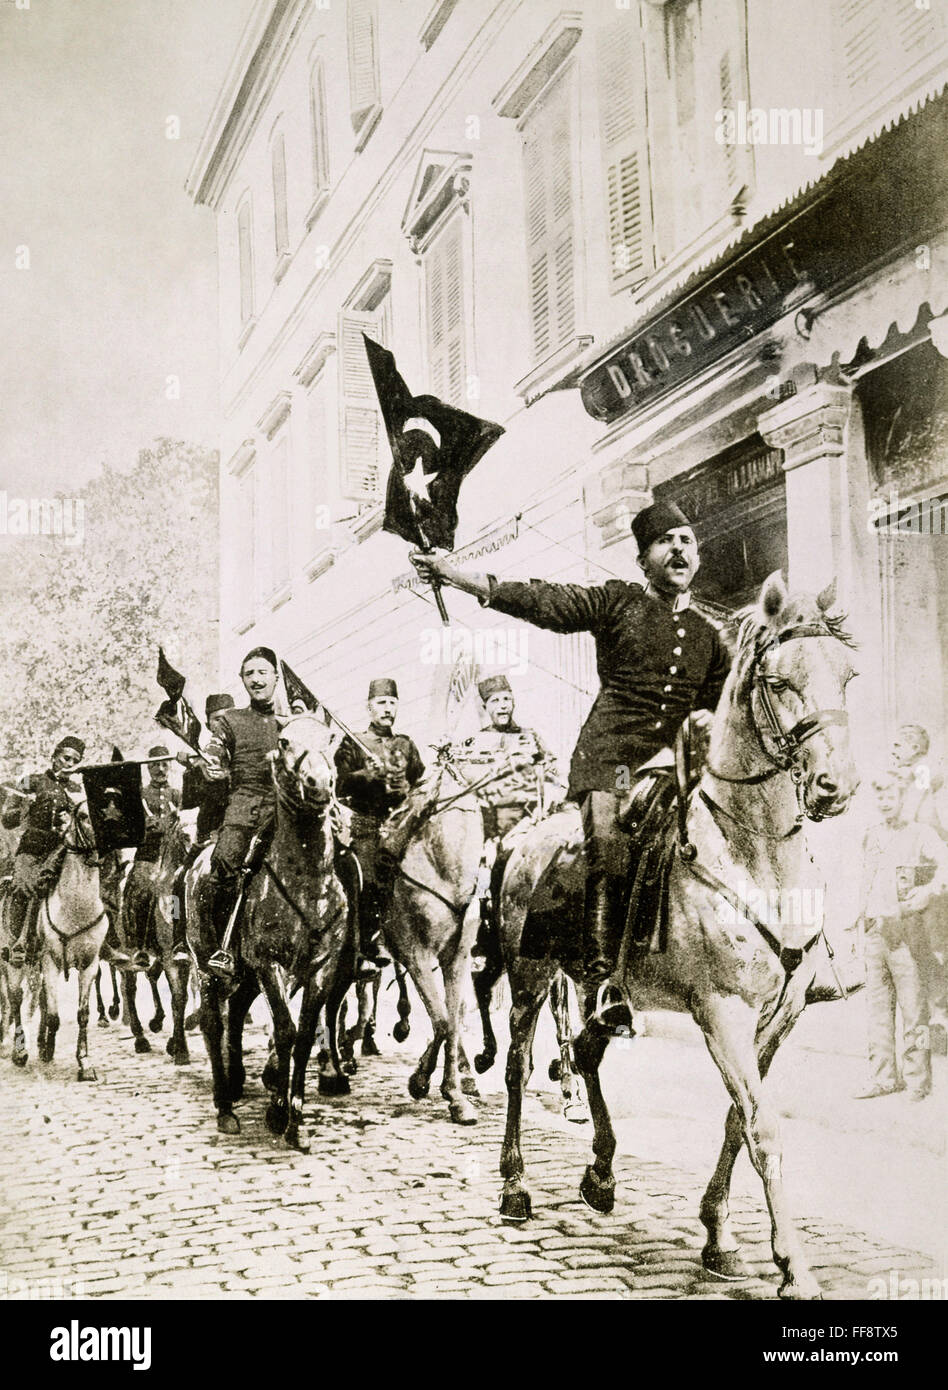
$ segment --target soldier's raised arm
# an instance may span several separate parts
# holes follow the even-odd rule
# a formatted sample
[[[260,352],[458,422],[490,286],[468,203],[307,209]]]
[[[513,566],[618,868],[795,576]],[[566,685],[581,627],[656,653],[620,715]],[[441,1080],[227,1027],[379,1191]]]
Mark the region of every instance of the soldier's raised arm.
[[[586,631],[595,633],[603,624],[622,589],[621,582],[611,581],[602,587],[555,583],[534,579],[527,582],[498,580],[492,575],[459,569],[444,558],[412,552],[410,558],[423,578],[440,582],[473,595],[484,606],[559,633]]]

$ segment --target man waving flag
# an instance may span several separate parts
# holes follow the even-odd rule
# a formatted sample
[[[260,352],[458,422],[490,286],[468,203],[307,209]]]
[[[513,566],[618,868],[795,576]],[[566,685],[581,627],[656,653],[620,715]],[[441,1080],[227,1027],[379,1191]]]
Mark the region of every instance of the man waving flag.
[[[200,721],[184,697],[185,677],[168,662],[163,650],[159,646],[157,681],[168,697],[161,705],[154,716],[157,723],[175,734],[191,747],[195,752],[199,752]]]
[[[412,396],[398,371],[393,354],[363,334],[368,359],[392,451],[393,463],[387,486],[383,528],[424,549],[453,549],[455,532],[458,523],[457,502],[461,481],[504,432],[503,426],[477,418],[430,395]]]

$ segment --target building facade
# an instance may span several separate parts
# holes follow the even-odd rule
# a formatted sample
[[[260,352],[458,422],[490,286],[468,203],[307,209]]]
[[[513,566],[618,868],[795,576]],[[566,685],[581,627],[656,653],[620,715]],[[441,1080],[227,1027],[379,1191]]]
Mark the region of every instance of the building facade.
[[[639,577],[629,524],[652,497],[675,496],[694,519],[703,547],[702,592],[726,609],[747,602],[774,568],[811,591],[833,578],[863,648],[852,708],[857,757],[868,761],[901,721],[923,722],[944,747],[948,604],[944,536],[907,527],[914,516],[941,517],[946,479],[948,247],[944,164],[948,10],[939,0],[591,0],[566,6],[559,0],[260,0],[220,93],[189,177],[190,196],[215,212],[219,226],[222,450],[222,670],[227,681],[248,645],[271,644],[344,719],[359,721],[370,676],[395,675],[402,691],[401,723],[422,745],[477,718],[470,690],[476,668],[509,669],[522,716],[565,758],[596,689],[591,639],[516,630],[463,595],[448,594],[453,626],[444,636],[426,591],[411,580],[404,542],[379,531],[387,454],[361,339],[363,331],[392,347],[407,383],[505,425],[506,433],[463,484],[458,549],[482,570],[587,582]]]

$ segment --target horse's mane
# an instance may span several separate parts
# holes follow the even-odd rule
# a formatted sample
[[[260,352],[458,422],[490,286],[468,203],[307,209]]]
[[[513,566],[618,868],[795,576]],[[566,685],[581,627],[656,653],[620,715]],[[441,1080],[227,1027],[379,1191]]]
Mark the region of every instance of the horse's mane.
[[[846,626],[848,619],[847,614],[826,612],[820,608],[815,598],[809,595],[790,596],[784,606],[781,624],[775,630],[768,625],[759,605],[755,603],[737,611],[733,616],[737,629],[736,643],[734,695],[739,697],[745,690],[764,635],[771,641],[790,628],[803,624],[824,627],[827,635],[854,649],[859,646]]]

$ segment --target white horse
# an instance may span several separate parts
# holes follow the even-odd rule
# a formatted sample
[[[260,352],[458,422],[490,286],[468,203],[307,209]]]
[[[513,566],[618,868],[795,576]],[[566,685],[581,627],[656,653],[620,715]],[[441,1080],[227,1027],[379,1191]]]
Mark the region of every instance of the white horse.
[[[662,953],[625,952],[620,968],[633,1005],[691,1010],[732,1099],[720,1158],[699,1210],[708,1235],[703,1254],[704,1266],[721,1278],[743,1278],[743,1266],[729,1220],[728,1202],[732,1168],[743,1142],[762,1181],[771,1219],[773,1257],[783,1277],[779,1292],[785,1298],[820,1298],[785,1203],[777,1112],[763,1083],[774,1055],[805,1007],[805,993],[814,977],[822,924],[785,909],[795,901],[822,902],[820,879],[801,832],[804,819],[818,821],[845,811],[859,783],[850,758],[845,688],[853,673],[843,619],[830,613],[836,585],[817,596],[788,596],[778,573],[765,582],[758,606],[742,624],[737,655],[713,721],[709,760],[687,818],[687,843],[674,855],[668,885],[667,947]],[[502,914],[512,993],[507,1126],[500,1164],[504,1183],[501,1212],[509,1220],[524,1220],[531,1214],[520,1141],[520,1116],[537,1016],[558,965],[580,977],[574,953],[554,945],[529,959],[518,952],[533,888],[568,828],[566,815],[543,822],[515,853],[505,877]],[[586,1170],[580,1193],[593,1210],[607,1214],[615,1204],[612,1165],[616,1142],[598,1074],[609,1036],[593,1022],[576,1038],[575,1056],[586,1085],[594,1126],[594,1161]],[[763,912],[760,902],[780,905]]]

